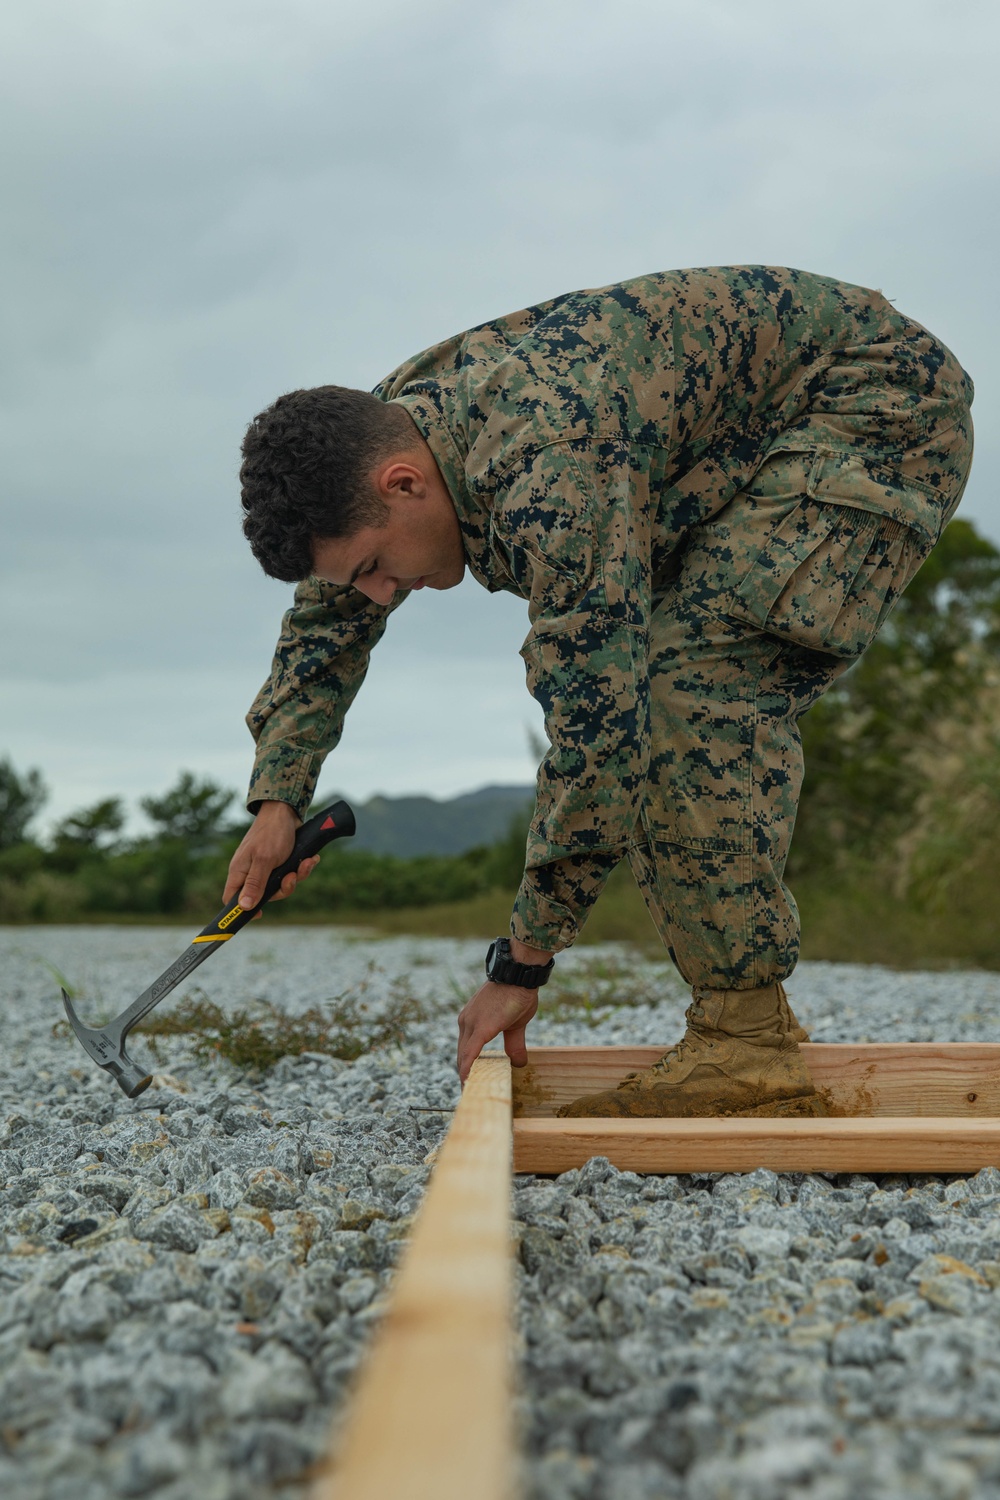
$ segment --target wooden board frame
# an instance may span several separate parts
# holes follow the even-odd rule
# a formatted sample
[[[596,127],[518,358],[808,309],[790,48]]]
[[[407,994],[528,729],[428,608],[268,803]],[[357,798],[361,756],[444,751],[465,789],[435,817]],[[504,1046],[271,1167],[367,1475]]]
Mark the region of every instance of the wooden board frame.
[[[745,1171],[764,1166],[776,1171],[913,1172],[965,1172],[1000,1163],[1000,1044],[912,1044],[807,1044],[801,1049],[818,1088],[830,1104],[831,1117],[823,1119],[696,1118],[692,1119],[556,1119],[558,1106],[583,1094],[611,1088],[627,1073],[650,1065],[664,1052],[664,1047],[580,1047],[532,1049],[527,1068],[513,1070],[514,1172],[553,1174],[581,1165],[593,1155],[607,1156],[617,1167],[642,1173],[705,1171]]]
[[[476,1061],[437,1158],[432,1177],[394,1284],[389,1306],[376,1334],[328,1468],[314,1489],[314,1500],[465,1500],[511,1500],[515,1489],[516,1448],[511,1404],[511,1069],[505,1056],[489,1055]]]
[[[965,1172],[1000,1163],[1000,1044],[810,1044],[801,1050],[832,1111],[826,1119],[560,1119],[554,1112],[565,1101],[615,1085],[627,1072],[652,1065],[664,1047],[557,1047],[532,1049],[527,1068],[513,1070],[503,1055],[485,1053],[474,1066],[436,1164],[385,1315],[361,1374],[335,1454],[314,1488],[316,1500],[514,1500],[517,1460],[511,1405],[511,1140],[515,1172],[553,1174],[606,1155],[617,1167],[643,1173],[738,1171]]]

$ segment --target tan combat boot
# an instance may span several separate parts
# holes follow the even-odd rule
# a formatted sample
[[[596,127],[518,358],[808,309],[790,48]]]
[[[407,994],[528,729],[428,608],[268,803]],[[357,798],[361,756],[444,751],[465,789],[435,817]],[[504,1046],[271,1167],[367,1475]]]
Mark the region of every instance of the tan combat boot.
[[[797,1044],[810,1043],[810,1036],[808,1032],[798,1021],[793,1012],[785,994],[783,986],[779,985],[784,1001],[784,1005],[788,1018],[790,1039]]]
[[[650,1069],[628,1075],[615,1089],[577,1099],[557,1112],[563,1117],[660,1117],[724,1115],[823,1116],[828,1111],[816,1091],[800,1053],[792,1026],[801,1032],[790,1011],[781,983],[752,990],[713,990],[697,987],[686,1017],[688,1023],[684,1038]]]

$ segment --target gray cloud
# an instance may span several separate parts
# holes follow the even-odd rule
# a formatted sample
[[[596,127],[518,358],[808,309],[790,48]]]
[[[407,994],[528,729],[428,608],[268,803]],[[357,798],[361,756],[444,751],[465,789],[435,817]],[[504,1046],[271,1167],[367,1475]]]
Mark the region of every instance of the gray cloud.
[[[237,530],[236,455],[244,422],[280,390],[331,379],[368,386],[409,353],[457,329],[559,291],[673,265],[763,260],[804,266],[880,287],[953,345],[976,379],[979,456],[965,512],[1000,541],[997,345],[997,110],[994,71],[1000,16],[991,5],[845,1],[834,10],[770,0],[749,7],[738,0],[526,0],[497,4],[294,1],[279,8],[262,4],[41,0],[9,22],[0,86],[4,340],[0,417],[5,452],[0,751],[43,768],[59,794],[57,811],[118,790],[130,797],[166,784],[182,764],[240,786],[249,758],[241,716],[265,672],[287,590],[260,577]],[[515,652],[524,630],[523,607],[466,586],[443,599],[414,598],[382,644],[326,783],[354,791],[452,790],[531,774],[523,724],[537,721]]]

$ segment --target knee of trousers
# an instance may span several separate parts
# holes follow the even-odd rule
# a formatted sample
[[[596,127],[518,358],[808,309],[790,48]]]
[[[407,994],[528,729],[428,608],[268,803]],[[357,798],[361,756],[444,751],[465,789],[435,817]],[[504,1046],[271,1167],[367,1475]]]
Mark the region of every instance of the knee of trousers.
[[[629,860],[653,922],[679,973],[689,984],[713,989],[758,987],[786,979],[798,962],[800,935],[799,914],[793,897],[773,867],[753,869],[745,856],[723,851],[706,851],[655,836],[630,848]]]
[[[751,868],[762,862],[783,865],[801,788],[802,764],[798,722],[802,696],[816,697],[816,686],[808,672],[786,660],[792,654],[776,640],[746,626],[708,615],[679,597],[669,617],[660,621],[651,658],[650,757],[642,825],[647,838],[701,852],[707,864],[726,855],[742,857]]]

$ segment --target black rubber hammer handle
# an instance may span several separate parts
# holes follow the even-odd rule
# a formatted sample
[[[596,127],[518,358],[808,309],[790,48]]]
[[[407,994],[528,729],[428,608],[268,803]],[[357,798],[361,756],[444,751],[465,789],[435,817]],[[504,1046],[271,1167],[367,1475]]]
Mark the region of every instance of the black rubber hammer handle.
[[[296,871],[302,861],[317,854],[328,844],[337,838],[353,836],[356,827],[353,813],[347,802],[339,801],[309,818],[297,831],[292,853],[284,863],[274,869],[268,879],[260,902],[254,907],[244,908],[237,903],[223,909],[214,921],[203,929],[199,937],[205,939],[230,936],[241,929],[278,890],[285,876]]]

